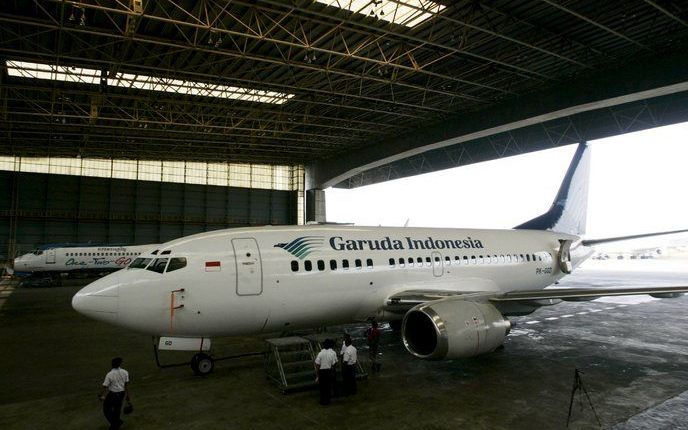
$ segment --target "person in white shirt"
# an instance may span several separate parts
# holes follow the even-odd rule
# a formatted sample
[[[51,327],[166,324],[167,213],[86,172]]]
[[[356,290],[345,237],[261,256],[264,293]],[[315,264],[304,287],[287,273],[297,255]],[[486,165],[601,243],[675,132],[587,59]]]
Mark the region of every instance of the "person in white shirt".
[[[356,383],[357,349],[353,346],[351,336],[347,333],[344,337],[344,350],[342,358],[343,365],[342,374],[344,395],[355,395],[357,390]]]
[[[103,389],[99,397],[103,404],[103,411],[106,418],[110,424],[110,430],[118,430],[124,422],[120,418],[123,402],[126,398],[127,403],[130,404],[129,381],[129,375],[127,371],[121,368],[123,361],[121,357],[115,357],[111,361],[112,368],[106,375],[102,385]]]
[[[315,365],[317,373],[316,381],[319,383],[320,395],[320,404],[325,405],[329,404],[331,400],[331,395],[332,373],[334,367],[338,362],[336,354],[333,348],[335,345],[333,339],[326,339],[323,343],[323,349],[318,354],[315,360]]]

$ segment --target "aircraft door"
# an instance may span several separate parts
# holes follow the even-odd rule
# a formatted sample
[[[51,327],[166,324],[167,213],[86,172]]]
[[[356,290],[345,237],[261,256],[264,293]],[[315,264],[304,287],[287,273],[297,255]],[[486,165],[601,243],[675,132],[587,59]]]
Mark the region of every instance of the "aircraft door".
[[[569,274],[572,272],[572,265],[570,255],[570,249],[572,242],[571,240],[560,240],[560,247],[558,255],[558,262],[560,270],[564,273]]]
[[[434,250],[431,254],[431,258],[432,262],[431,262],[433,269],[433,274],[435,277],[439,277],[443,275],[444,270],[443,265],[443,260],[442,256],[439,252],[435,251]]]
[[[258,295],[262,293],[262,265],[259,251],[257,243],[254,238],[237,238],[232,240],[232,245],[234,249],[236,265],[236,287],[237,295]]]
[[[48,249],[45,254],[46,256],[46,264],[55,264],[55,258],[56,254],[55,249]]]

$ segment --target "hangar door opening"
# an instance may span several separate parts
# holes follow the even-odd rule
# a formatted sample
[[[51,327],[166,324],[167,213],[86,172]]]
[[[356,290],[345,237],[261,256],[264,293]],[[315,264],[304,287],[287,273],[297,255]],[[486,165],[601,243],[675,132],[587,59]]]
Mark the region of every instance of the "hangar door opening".
[[[236,265],[236,286],[238,295],[258,295],[262,293],[262,265],[259,251],[257,243],[254,238],[239,238],[231,240],[234,249]]]

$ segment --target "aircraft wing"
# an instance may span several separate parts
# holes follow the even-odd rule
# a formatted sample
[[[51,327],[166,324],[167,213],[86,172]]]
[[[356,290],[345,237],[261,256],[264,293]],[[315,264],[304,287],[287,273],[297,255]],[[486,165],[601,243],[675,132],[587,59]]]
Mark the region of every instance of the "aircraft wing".
[[[432,301],[450,299],[454,300],[489,301],[498,306],[503,303],[514,302],[538,306],[556,304],[559,300],[570,301],[583,301],[603,297],[647,294],[659,298],[668,298],[677,297],[684,293],[688,293],[688,285],[684,286],[646,287],[622,288],[563,288],[557,287],[538,290],[530,290],[502,293],[491,291],[479,291],[475,292],[440,290],[410,290],[397,293],[388,298],[385,309],[394,313],[404,313],[413,307],[417,305]]]

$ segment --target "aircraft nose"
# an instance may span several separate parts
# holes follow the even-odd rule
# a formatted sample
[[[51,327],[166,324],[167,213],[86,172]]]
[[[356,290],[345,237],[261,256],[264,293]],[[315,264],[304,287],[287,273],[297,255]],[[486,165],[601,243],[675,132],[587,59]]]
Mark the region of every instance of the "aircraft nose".
[[[112,274],[91,283],[76,293],[72,300],[72,305],[73,309],[82,314],[92,318],[111,322],[116,319],[118,305],[119,287],[116,274]]]

